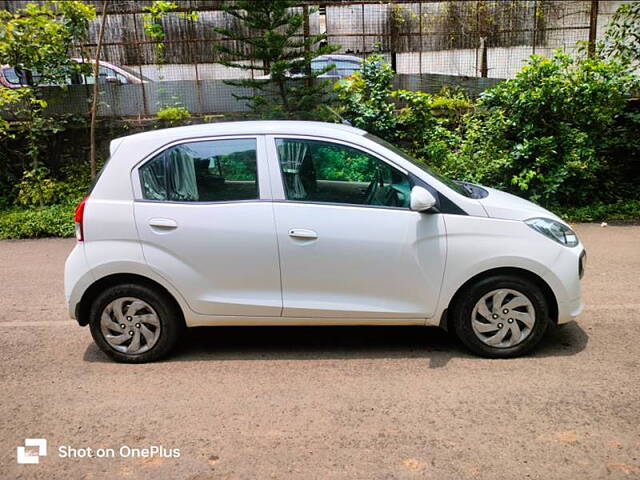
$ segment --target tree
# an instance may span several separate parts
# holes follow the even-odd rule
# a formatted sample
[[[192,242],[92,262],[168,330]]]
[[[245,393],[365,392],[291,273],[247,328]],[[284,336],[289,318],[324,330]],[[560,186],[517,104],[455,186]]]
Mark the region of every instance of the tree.
[[[78,1],[65,0],[56,2],[48,1],[41,5],[28,4],[23,8],[12,12],[0,10],[0,64],[7,64],[14,67],[25,85],[37,86],[44,83],[64,85],[68,76],[85,66],[71,60],[70,53],[75,45],[86,39],[89,21],[95,18],[95,8]]]
[[[95,8],[78,1],[59,1],[47,1],[40,5],[29,4],[13,12],[0,9],[0,65],[7,64],[15,68],[24,88],[8,89],[0,95],[0,109],[12,122],[0,121],[0,142],[4,148],[9,140],[17,138],[24,140],[27,149],[23,154],[0,151],[0,159],[24,169],[28,159],[31,163],[31,169],[24,172],[23,178],[36,183],[41,182],[45,171],[40,165],[42,152],[50,136],[63,130],[69,121],[69,116],[53,117],[45,113],[47,104],[38,85],[46,84],[64,86],[69,76],[80,71],[88,66],[73,61],[71,55],[74,45],[86,39],[89,21],[95,18]],[[3,173],[9,170],[9,165],[3,165]]]
[[[226,4],[223,8],[227,14],[241,23],[241,29],[215,28],[214,30],[231,42],[218,44],[213,47],[224,57],[217,62],[228,67],[259,72],[258,78],[224,81],[230,85],[253,89],[253,95],[233,95],[237,100],[247,100],[251,109],[258,113],[289,117],[307,116],[318,107],[328,90],[328,82],[316,78],[335,67],[329,64],[321,70],[311,71],[311,61],[315,57],[337,51],[339,47],[326,43],[326,34],[315,35],[301,34],[302,29],[306,34],[305,18],[309,13],[309,7],[296,7],[292,0],[239,0],[233,4]]]

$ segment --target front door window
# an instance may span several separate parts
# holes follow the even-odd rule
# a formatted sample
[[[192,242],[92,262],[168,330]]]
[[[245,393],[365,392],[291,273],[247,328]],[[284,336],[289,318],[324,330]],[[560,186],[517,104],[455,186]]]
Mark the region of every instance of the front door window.
[[[411,184],[408,176],[385,162],[365,152],[345,145],[315,140],[299,139],[276,139],[276,143],[286,197],[289,200],[310,202],[381,206],[409,209]]]

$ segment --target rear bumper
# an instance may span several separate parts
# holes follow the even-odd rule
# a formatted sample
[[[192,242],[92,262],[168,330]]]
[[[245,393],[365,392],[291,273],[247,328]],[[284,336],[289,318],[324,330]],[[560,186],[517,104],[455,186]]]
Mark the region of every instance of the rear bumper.
[[[84,293],[93,281],[93,277],[87,263],[83,244],[78,242],[67,258],[65,263],[64,280],[65,297],[67,304],[69,316],[73,319],[77,319],[77,314],[80,302]]]

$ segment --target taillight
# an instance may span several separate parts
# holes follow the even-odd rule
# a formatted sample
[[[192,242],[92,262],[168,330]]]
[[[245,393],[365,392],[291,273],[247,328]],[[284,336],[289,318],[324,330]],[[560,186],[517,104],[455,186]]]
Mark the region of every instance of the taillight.
[[[86,202],[89,197],[85,197],[77,206],[75,210],[74,220],[75,224],[75,234],[78,241],[83,241],[84,239],[83,223],[84,215],[84,210]]]

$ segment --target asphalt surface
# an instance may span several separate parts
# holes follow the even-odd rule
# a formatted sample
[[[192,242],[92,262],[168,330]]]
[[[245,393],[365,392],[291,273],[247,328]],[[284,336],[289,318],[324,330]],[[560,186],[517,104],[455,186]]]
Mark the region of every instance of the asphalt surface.
[[[175,355],[161,363],[125,366],[111,362],[93,344],[89,331],[68,320],[63,299],[62,264],[74,241],[56,239],[0,243],[0,478],[93,479],[344,478],[509,479],[640,479],[640,227],[576,226],[590,254],[583,289],[587,307],[577,322],[549,332],[537,352],[523,359],[489,360],[471,357],[455,340],[436,328],[392,327],[210,328],[189,331]],[[48,451],[38,465],[18,465],[16,448],[27,438],[46,438]],[[61,453],[74,453],[67,447],[92,449],[113,458],[62,458]],[[164,455],[129,457],[129,449],[162,446]],[[167,457],[176,448],[181,456]]]

